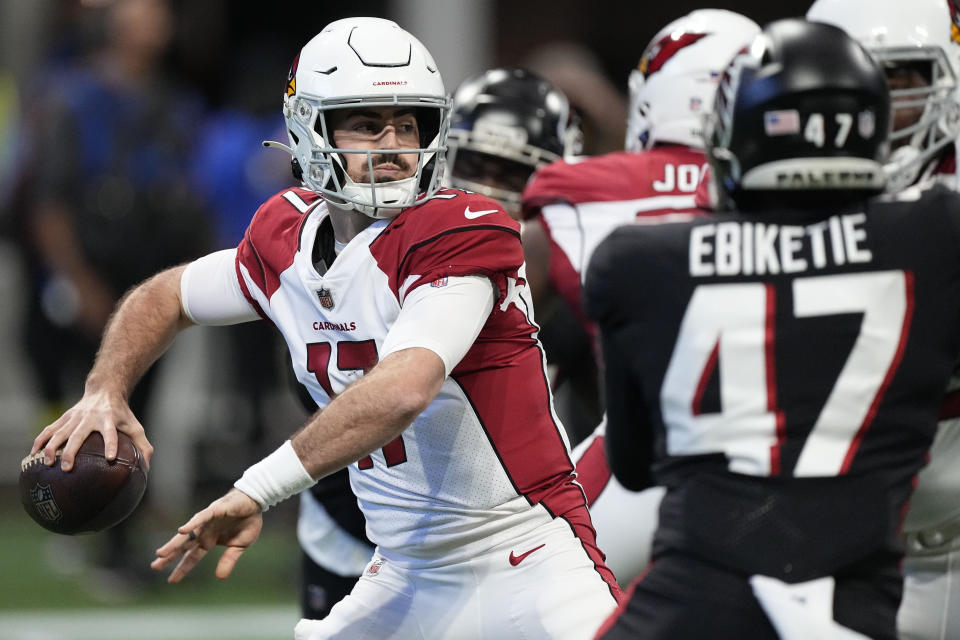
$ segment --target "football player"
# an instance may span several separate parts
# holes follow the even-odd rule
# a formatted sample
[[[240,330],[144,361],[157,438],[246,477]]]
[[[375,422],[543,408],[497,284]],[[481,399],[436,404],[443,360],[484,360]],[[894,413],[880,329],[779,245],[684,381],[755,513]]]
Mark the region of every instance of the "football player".
[[[296,638],[487,637],[586,638],[615,606],[620,593],[595,544],[593,530],[562,428],[555,418],[524,281],[519,225],[494,201],[480,195],[440,188],[449,104],[436,63],[420,42],[389,20],[350,17],[330,24],[303,48],[291,67],[283,108],[294,166],[305,186],[280,192],[259,208],[238,248],[212,254],[155,276],[128,294],[111,321],[81,401],[34,441],[51,464],[57,447],[65,445],[61,464],[69,470],[78,446],[92,430],[103,431],[108,455],[115,455],[117,428],[130,433],[149,455],[150,445],[124,399],[137,378],[184,326],[268,319],[284,334],[295,373],[321,409],[274,453],[246,470],[231,491],[192,517],[157,553],[153,569],[175,565],[168,581],[178,582],[216,545],[226,546],[215,572],[224,579],[261,530],[262,512],[345,465],[377,551],[352,591],[321,621],[302,619],[295,631]]]
[[[585,306],[600,326],[608,413],[607,452],[614,474],[628,488],[637,490],[656,483],[666,486],[650,569],[634,586],[628,602],[603,627],[601,638],[865,638],[894,640],[901,585],[901,517],[935,434],[938,404],[960,350],[960,195],[941,187],[896,198],[870,199],[884,189],[891,100],[884,72],[861,45],[836,26],[795,19],[773,22],[733,61],[722,79],[708,130],[707,154],[720,199],[718,212],[676,224],[623,226],[610,234],[593,255],[585,286]]]
[[[960,131],[960,103],[957,95],[960,70],[960,43],[956,5],[946,0],[921,0],[907,4],[893,0],[819,0],[810,7],[807,18],[837,25],[859,40],[883,66],[892,90],[893,112],[892,144],[896,147],[887,166],[891,192],[910,187],[924,189],[938,182],[956,190],[956,141]],[[904,525],[906,547],[904,595],[898,618],[900,637],[905,640],[939,640],[960,637],[960,609],[957,605],[960,581],[960,475],[957,463],[960,454],[960,378],[956,373],[950,381],[940,415],[941,420],[928,465],[920,472]]]
[[[558,162],[538,171],[523,194],[524,218],[523,241],[531,290],[540,324],[549,323],[552,308],[571,309],[581,321],[587,344],[585,349],[573,350],[569,333],[554,342],[546,331],[542,337],[549,356],[557,348],[588,354],[578,364],[595,373],[594,327],[581,308],[581,277],[595,248],[617,225],[654,223],[690,217],[699,183],[706,166],[702,135],[703,118],[710,110],[719,78],[729,60],[760,30],[758,24],[739,14],[724,10],[702,8],[665,25],[651,40],[629,78],[630,104],[625,151],[572,162]],[[611,475],[603,454],[603,424],[588,427],[593,433],[574,449],[579,478],[586,491],[601,550],[606,553],[607,563],[622,585],[630,582],[646,566],[662,488],[653,488],[638,494],[624,489]],[[576,387],[584,397],[600,393],[596,373]]]
[[[483,194],[498,201],[516,220],[520,218],[521,195],[534,171],[552,162],[579,154],[582,146],[582,135],[576,117],[565,95],[546,80],[527,70],[516,68],[494,68],[468,79],[459,85],[453,97],[447,157],[449,182],[450,186]]]
[[[580,132],[565,96],[545,80],[523,69],[497,67],[464,81],[454,94],[451,109],[451,128],[448,135],[447,169],[443,177],[445,186],[468,190],[493,198],[513,217],[518,218],[521,192],[534,170],[562,157],[567,157],[579,151]],[[301,609],[305,617],[322,618],[333,604],[349,593],[355,581],[363,572],[374,551],[365,535],[363,517],[347,484],[343,482],[343,471],[324,478],[308,492],[302,493],[298,523],[298,538],[302,551]]]

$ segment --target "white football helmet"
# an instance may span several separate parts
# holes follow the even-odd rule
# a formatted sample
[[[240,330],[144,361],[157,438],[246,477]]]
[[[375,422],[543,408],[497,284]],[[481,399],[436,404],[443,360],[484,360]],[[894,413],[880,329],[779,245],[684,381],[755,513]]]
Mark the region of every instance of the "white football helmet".
[[[669,143],[704,148],[703,131],[704,117],[711,109],[719,78],[734,55],[751,41],[761,29],[755,22],[737,13],[718,9],[700,9],[674,21],[658,32],[645,49],[637,68],[630,73],[628,82],[630,99],[625,146],[625,150],[635,152],[649,149],[659,143]]]
[[[270,142],[265,144],[286,148],[293,154],[295,173],[298,165],[304,186],[321,194],[342,208],[354,209],[374,218],[390,218],[412,205],[421,193],[430,198],[440,187],[450,104],[438,68],[427,49],[414,37],[390,20],[362,17],[339,20],[328,25],[304,46],[291,67],[283,103],[283,111],[291,147]],[[356,150],[336,147],[328,129],[326,113],[334,109],[362,107],[407,106],[414,108],[420,132],[420,148]],[[406,179],[384,182],[374,182],[373,156],[386,153],[418,153],[418,166],[415,175]],[[346,153],[365,153],[371,179],[365,183],[354,182],[345,172]]]
[[[960,31],[957,27],[955,6],[947,0],[816,0],[807,12],[807,19],[830,23],[842,28],[861,43],[888,72],[902,68],[919,69],[929,86],[891,90],[892,110],[890,142],[893,150],[885,167],[889,191],[899,191],[923,178],[922,173],[935,170],[934,161],[948,145],[953,145],[960,134],[960,102],[958,98],[958,76],[960,72]],[[896,126],[897,114],[902,110],[918,110],[920,117],[904,118],[909,123],[904,126]]]

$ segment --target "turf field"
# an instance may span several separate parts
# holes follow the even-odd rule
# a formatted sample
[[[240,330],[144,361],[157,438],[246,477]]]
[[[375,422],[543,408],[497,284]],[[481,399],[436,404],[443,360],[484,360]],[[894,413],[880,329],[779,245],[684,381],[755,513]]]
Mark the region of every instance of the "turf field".
[[[298,617],[296,601],[298,551],[296,547],[294,523],[296,500],[285,509],[270,510],[261,539],[240,561],[232,577],[222,582],[213,577],[214,557],[209,557],[180,585],[167,585],[164,576],[148,570],[153,550],[173,532],[177,523],[138,523],[135,559],[139,558],[140,568],[131,572],[132,578],[119,579],[88,560],[95,549],[102,549],[104,541],[94,536],[66,537],[48,533],[31,521],[21,508],[14,488],[0,488],[0,639],[9,640],[289,640]]]

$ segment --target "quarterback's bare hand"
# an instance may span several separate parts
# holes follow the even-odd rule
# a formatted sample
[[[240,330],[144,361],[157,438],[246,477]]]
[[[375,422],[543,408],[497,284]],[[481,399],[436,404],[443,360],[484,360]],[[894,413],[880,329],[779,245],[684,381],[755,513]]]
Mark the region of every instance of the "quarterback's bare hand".
[[[31,455],[44,450],[44,464],[54,465],[57,451],[62,445],[61,466],[66,472],[72,468],[76,454],[82,444],[92,432],[99,432],[103,436],[106,459],[111,460],[116,458],[118,443],[117,430],[128,434],[144,457],[148,465],[153,453],[153,447],[148,440],[143,427],[131,411],[125,398],[119,394],[98,391],[87,393],[58,419],[43,429],[33,442]]]
[[[179,562],[167,579],[169,583],[178,583],[212,549],[218,545],[226,547],[217,565],[215,574],[217,578],[224,579],[229,576],[242,553],[257,540],[262,527],[262,519],[260,507],[253,499],[236,489],[232,490],[195,515],[178,529],[178,533],[155,552],[157,557],[150,565],[155,570],[162,570],[180,557]]]

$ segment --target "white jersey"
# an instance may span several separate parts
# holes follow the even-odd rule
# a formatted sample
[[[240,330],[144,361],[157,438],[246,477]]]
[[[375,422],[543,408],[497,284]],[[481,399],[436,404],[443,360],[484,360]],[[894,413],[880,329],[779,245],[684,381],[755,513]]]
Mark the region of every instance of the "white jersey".
[[[444,287],[450,277],[478,275],[488,278],[497,290],[493,310],[467,354],[454,367],[432,404],[393,442],[349,466],[351,483],[367,522],[368,535],[384,557],[411,567],[462,561],[473,553],[526,534],[558,517],[567,520],[599,567],[608,573],[595,546],[582,488],[577,484],[564,431],[554,416],[544,363],[522,275],[523,262],[518,225],[492,200],[452,189],[389,220],[378,220],[361,232],[333,258],[332,235],[326,204],[312,191],[294,189],[274,196],[260,208],[237,252],[236,268],[240,285],[251,304],[284,334],[296,376],[321,408],[377,363],[408,294],[418,287]],[[318,256],[330,265],[323,274],[314,266]]]

